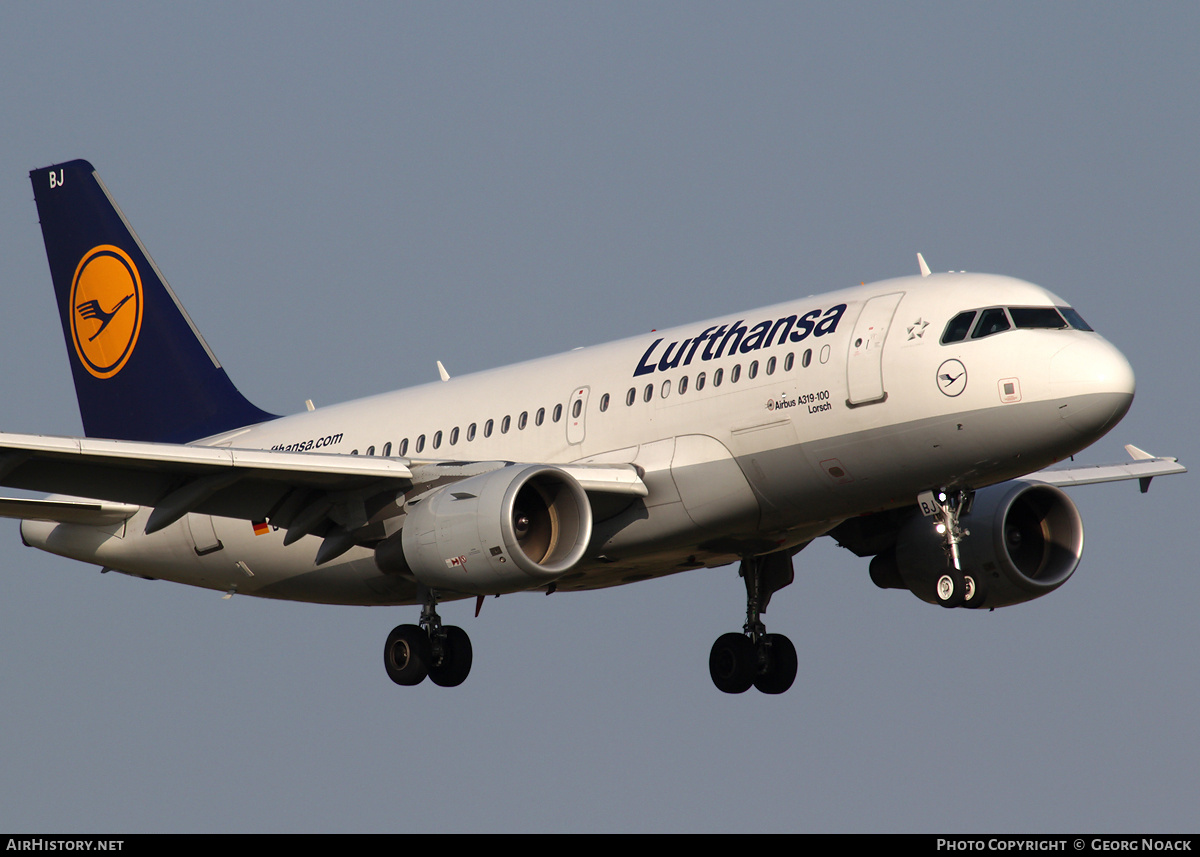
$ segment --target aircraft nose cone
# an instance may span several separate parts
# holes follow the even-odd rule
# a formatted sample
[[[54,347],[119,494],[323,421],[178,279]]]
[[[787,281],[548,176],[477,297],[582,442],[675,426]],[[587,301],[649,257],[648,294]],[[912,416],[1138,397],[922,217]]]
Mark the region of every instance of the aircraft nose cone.
[[[1066,347],[1051,357],[1050,374],[1056,398],[1063,402],[1060,411],[1061,417],[1073,430],[1096,440],[1118,423],[1131,406],[1135,391],[1135,379],[1133,370],[1125,356],[1110,343],[1098,336],[1089,336]]]

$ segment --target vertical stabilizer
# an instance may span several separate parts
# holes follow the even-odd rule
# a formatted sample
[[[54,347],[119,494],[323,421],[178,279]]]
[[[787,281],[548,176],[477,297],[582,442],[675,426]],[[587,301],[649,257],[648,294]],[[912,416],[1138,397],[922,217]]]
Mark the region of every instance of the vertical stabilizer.
[[[77,160],[30,172],[85,433],[90,437],[169,442],[185,442],[274,418],[250,403],[233,385],[89,162]]]

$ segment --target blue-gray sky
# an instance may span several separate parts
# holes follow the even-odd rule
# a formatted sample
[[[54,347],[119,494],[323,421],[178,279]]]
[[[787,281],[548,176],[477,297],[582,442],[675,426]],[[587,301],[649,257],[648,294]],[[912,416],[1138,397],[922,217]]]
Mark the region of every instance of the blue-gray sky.
[[[1119,460],[1128,441],[1198,466],[1196,327],[1200,14],[1196,4],[261,4],[51,3],[0,8],[0,356],[0,430],[75,435],[80,428],[27,171],[77,156],[92,160],[235,381],[257,405],[282,413],[434,379],[437,358],[456,374],[915,270],[918,249],[934,267],[1016,274],[1059,292],[1132,360],[1139,393],[1129,417],[1085,459]],[[775,597],[765,618],[800,650],[800,676],[789,695],[728,697],[713,690],[705,664],[713,638],[742,624],[745,599],[734,568],[701,571],[591,595],[514,595],[488,602],[477,620],[468,603],[447,605],[443,617],[470,630],[477,655],[471,680],[456,690],[393,687],[380,664],[385,633],[417,610],[280,604],[128,578],[22,548],[13,522],[0,528],[0,829],[63,831],[1195,831],[1198,736],[1195,479],[1160,479],[1144,498],[1129,484],[1075,490],[1088,533],[1082,566],[1065,588],[1034,603],[984,614],[942,610],[870,584],[865,563],[824,540],[798,556],[796,582]]]

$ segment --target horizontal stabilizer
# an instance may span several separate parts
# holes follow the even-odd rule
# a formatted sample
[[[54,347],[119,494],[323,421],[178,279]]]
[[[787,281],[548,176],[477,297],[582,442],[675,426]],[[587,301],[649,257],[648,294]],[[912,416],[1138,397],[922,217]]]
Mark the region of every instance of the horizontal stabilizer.
[[[97,526],[119,523],[133,516],[140,508],[135,505],[81,500],[77,501],[61,499],[48,500],[38,499],[0,498],[0,517]]]

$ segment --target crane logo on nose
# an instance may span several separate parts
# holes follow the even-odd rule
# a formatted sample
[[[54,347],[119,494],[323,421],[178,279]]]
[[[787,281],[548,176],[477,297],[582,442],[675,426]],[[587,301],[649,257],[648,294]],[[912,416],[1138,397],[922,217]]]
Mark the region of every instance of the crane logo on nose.
[[[131,258],[120,248],[109,245],[99,245],[85,253],[75,271],[70,295],[72,339],[76,355],[90,374],[100,379],[111,378],[121,371],[131,355],[137,342],[143,315],[143,292],[139,273]]]
[[[965,389],[967,382],[967,372],[964,365],[958,359],[950,359],[943,362],[939,367],[936,374],[936,379],[939,390],[946,396],[955,397],[961,394]]]

